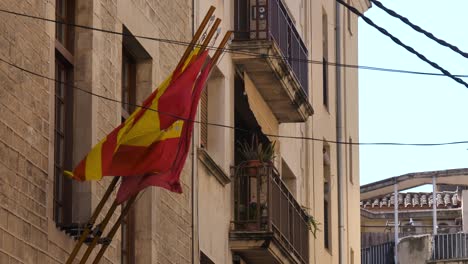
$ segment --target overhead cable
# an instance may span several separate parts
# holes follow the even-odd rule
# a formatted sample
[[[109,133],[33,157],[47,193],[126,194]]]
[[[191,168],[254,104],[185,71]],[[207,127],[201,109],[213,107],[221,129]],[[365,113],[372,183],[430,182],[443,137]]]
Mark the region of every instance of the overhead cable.
[[[177,45],[187,46],[191,44],[185,41],[175,40],[145,36],[137,35],[133,35],[128,33],[109,30],[94,27],[71,23],[36,16],[24,14],[3,9],[0,9],[0,13],[4,13],[29,18],[54,23],[78,28],[110,34],[119,35],[125,37],[134,37],[138,39],[142,39]],[[409,74],[433,76],[446,76],[445,74],[428,72],[406,70],[360,65],[342,64],[331,62],[327,62],[327,65],[338,67],[359,69],[377,71]],[[312,64],[318,64],[322,65],[324,61],[318,60],[303,59],[277,55],[270,55],[262,53],[251,52],[232,48],[223,48],[221,52],[228,53],[255,56],[259,58],[268,58],[293,61]],[[206,48],[210,50],[215,50],[219,48],[217,47],[209,45]],[[468,78],[468,75],[457,74],[456,77],[463,78]]]
[[[192,120],[175,115],[171,113],[161,111],[151,108],[136,104],[128,103],[91,92],[86,89],[58,80],[24,68],[6,60],[0,57],[0,61],[16,69],[35,76],[64,85],[68,88],[68,87],[105,100],[121,104],[125,104],[130,106],[137,107],[151,111],[157,112],[162,115],[170,116],[185,121],[191,121],[195,123],[202,124],[230,129],[245,133],[255,133],[257,132],[243,128],[232,126],[215,123]],[[294,139],[315,141],[333,144],[353,145],[370,146],[408,146],[423,147],[440,146],[453,145],[468,144],[468,140],[464,141],[457,141],[437,143],[408,143],[386,142],[342,142],[317,138],[309,137],[290,136],[270,134],[265,134],[265,136],[276,138]]]
[[[399,39],[391,34],[385,29],[377,25],[370,19],[363,14],[357,9],[341,0],[335,0],[344,6],[352,12],[357,15],[361,17],[366,23],[370,25],[376,29],[380,32],[388,37],[398,45],[404,48],[408,51],[438,70],[440,71],[445,75],[449,77],[468,88],[468,83],[464,82],[461,78],[455,76],[437,64],[437,63],[433,62],[417,51],[413,48],[405,44]]]
[[[404,23],[409,26],[416,31],[426,36],[441,45],[451,49],[452,50],[457,53],[466,58],[468,58],[468,53],[465,52],[461,50],[456,46],[449,43],[442,39],[438,38],[431,33],[423,29],[419,26],[412,23],[409,19],[386,7],[379,1],[377,0],[369,0],[373,3],[378,7],[385,11],[388,14],[394,17],[399,19]]]

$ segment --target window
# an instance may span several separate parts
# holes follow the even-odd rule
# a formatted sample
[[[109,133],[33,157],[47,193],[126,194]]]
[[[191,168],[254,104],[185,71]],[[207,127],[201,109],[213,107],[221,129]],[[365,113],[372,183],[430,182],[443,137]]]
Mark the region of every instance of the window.
[[[125,35],[122,40],[121,82],[121,121],[125,121],[136,108],[135,106],[152,92],[152,59],[145,49],[125,26],[123,26],[123,32]],[[138,220],[135,215],[135,207],[128,212],[127,216],[123,219],[121,229],[121,264],[133,264],[137,262],[135,254],[136,247],[135,244],[136,238],[135,233]]]
[[[136,61],[129,51],[123,45],[122,54],[121,91],[121,98],[122,104],[121,117],[122,123],[126,120],[132,112],[136,103]],[[124,218],[123,218],[121,226],[121,264],[131,264],[135,263],[135,218],[134,211],[132,208]],[[121,208],[125,207],[124,203]]]
[[[122,85],[121,89],[122,111],[122,118],[125,119],[133,112],[136,99],[136,64],[134,59],[128,51],[123,47],[122,56]]]
[[[68,23],[73,24],[74,22],[74,14],[75,2],[72,0],[56,0],[56,20],[64,23]],[[74,36],[74,32],[73,27],[62,24],[56,23],[56,40],[69,50],[73,49]]]
[[[55,100],[54,105],[55,109],[54,126],[54,194],[54,219],[57,225],[62,226],[67,226],[71,224],[72,220],[72,181],[63,175],[64,170],[72,170],[73,138],[73,73],[73,31],[64,25],[56,24],[55,64],[55,79],[60,80],[55,85]],[[68,22],[72,23],[74,19],[73,15],[74,1],[56,0],[56,19],[60,21]]]
[[[135,260],[135,218],[134,209],[130,209],[128,213],[123,219],[121,225],[121,264],[132,264],[136,263]],[[126,207],[123,203],[122,208]]]
[[[323,104],[328,110],[329,104],[329,88],[328,67],[328,20],[327,15],[323,9],[322,20],[322,32],[323,56],[322,60],[323,82]]]
[[[351,36],[353,35],[352,28],[352,21],[351,14],[352,16],[350,9],[347,9],[347,20],[348,30]],[[350,5],[352,5],[351,0],[347,0],[347,4]]]
[[[351,137],[349,137],[349,143],[348,147],[349,157],[349,179],[352,184],[354,183],[353,176],[353,141]]]
[[[331,202],[331,192],[330,187],[331,189],[330,176],[330,149],[328,145],[324,145],[323,150],[323,160],[324,182],[323,192],[324,202],[324,216],[323,214],[324,224],[323,230],[324,238],[324,246],[326,249],[330,249],[331,243],[330,245],[331,232],[330,228],[331,224],[331,214],[330,210]]]
[[[200,122],[200,147],[204,149],[208,153],[214,157],[224,152],[224,149],[220,146],[224,147],[223,132],[222,128],[211,126],[207,123],[222,123],[225,119],[225,99],[226,94],[225,89],[221,89],[225,84],[224,82],[225,78],[219,69],[215,66],[206,86],[201,95],[200,102],[200,110],[199,114]]]

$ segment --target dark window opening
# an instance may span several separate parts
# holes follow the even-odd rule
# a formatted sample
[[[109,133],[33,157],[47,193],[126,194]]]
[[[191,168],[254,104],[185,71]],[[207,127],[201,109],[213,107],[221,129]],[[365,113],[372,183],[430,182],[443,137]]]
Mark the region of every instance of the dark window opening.
[[[200,254],[200,264],[215,264],[211,259],[202,252]]]
[[[73,68],[57,56],[55,63],[55,78],[61,82],[56,82],[55,89],[55,104],[54,159],[55,174],[54,189],[54,218],[57,224],[61,226],[67,225],[72,222],[71,207],[72,209],[72,180],[64,175],[64,170],[72,170],[72,146],[73,142],[72,138],[73,114],[73,89],[71,88],[73,75]]]
[[[126,119],[132,113],[135,108],[136,96],[136,64],[134,59],[124,47],[122,54],[122,85],[121,89],[122,95],[121,93],[122,109],[122,117]]]
[[[64,170],[72,170],[73,154],[73,122],[74,96],[73,87],[74,83],[73,76],[73,49],[74,33],[70,28],[60,24],[56,24],[55,72],[55,79],[60,81],[55,83],[54,114],[54,216],[54,220],[58,226],[63,227],[71,226],[72,220],[72,180],[64,175]],[[56,16],[59,21],[70,23],[74,22],[74,1],[56,0]]]
[[[324,200],[324,231],[323,229],[324,237],[324,247],[327,249],[331,248],[330,247],[329,227],[329,205],[327,200]]]
[[[324,145],[323,150],[323,160],[324,182],[323,192],[324,202],[324,212],[323,210],[324,227],[323,231],[324,237],[324,247],[329,250],[331,246],[330,242],[331,238],[331,232],[330,228],[331,224],[331,212],[330,208],[331,204],[331,192],[330,187],[331,189],[330,180],[331,173],[330,156],[330,149],[328,145]]]
[[[323,103],[328,109],[329,104],[329,100],[328,77],[328,63],[326,59],[327,58],[323,58],[322,65],[323,71]]]
[[[323,55],[322,63],[323,81],[323,102],[324,106],[328,109],[329,105],[329,80],[328,75],[329,77],[328,68],[328,19],[327,15],[323,9],[322,20],[322,33]]]
[[[132,264],[136,263],[135,260],[135,218],[134,209],[132,209],[128,212],[127,216],[123,218],[121,225],[121,264]],[[124,203],[121,208],[123,209],[126,205]]]
[[[56,0],[56,20],[62,23],[56,23],[56,38],[59,43],[69,51],[73,50],[74,34],[74,30],[73,26],[65,25],[68,24],[73,24],[74,22],[75,2],[72,0]]]

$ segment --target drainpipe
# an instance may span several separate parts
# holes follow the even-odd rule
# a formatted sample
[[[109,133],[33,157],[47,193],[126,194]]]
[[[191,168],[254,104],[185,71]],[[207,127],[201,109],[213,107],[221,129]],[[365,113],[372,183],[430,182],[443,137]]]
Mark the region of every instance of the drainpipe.
[[[197,159],[196,155],[195,140],[196,139],[195,134],[195,128],[192,134],[192,146],[191,150],[192,154],[191,179],[192,193],[192,202],[191,206],[192,220],[192,263],[195,263],[195,260],[198,260],[199,257],[198,238],[198,188],[195,186],[198,185],[198,181],[195,180],[196,175],[197,175],[195,171],[197,167],[196,166]],[[195,0],[192,0],[192,10],[191,14],[192,26],[191,24],[192,30],[192,37],[195,33]],[[197,205],[197,211],[195,214],[195,205]],[[195,237],[195,232],[197,232],[197,234]],[[195,228],[197,224],[197,230]]]
[[[344,194],[343,185],[343,171],[342,148],[342,144],[337,144],[337,177],[338,199],[338,208],[339,212],[338,216],[339,232],[339,264],[343,264],[345,262],[344,258],[345,254],[344,236],[344,211],[343,192]],[[341,75],[341,67],[336,66],[336,130],[337,142],[343,142],[342,113],[342,99],[341,88],[342,84]],[[335,20],[335,39],[336,65],[341,64],[341,23],[340,4],[336,1],[335,9],[336,13]]]

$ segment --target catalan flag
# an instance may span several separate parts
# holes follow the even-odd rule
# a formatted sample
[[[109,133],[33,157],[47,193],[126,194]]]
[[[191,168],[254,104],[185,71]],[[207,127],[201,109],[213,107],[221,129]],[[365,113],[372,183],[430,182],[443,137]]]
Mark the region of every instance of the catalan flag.
[[[115,129],[95,146],[70,174],[73,178],[81,181],[90,180],[98,180],[105,176],[123,176],[123,179],[130,178],[141,179],[153,175],[161,175],[160,184],[154,184],[176,192],[182,192],[178,179],[169,180],[161,176],[174,171],[175,167],[181,162],[184,155],[183,151],[189,143],[187,135],[192,133],[189,124],[192,128],[194,123],[186,121],[195,117],[193,108],[197,106],[199,98],[196,94],[200,85],[204,85],[206,79],[200,82],[202,76],[207,75],[208,67],[205,68],[204,73],[200,75],[201,70],[207,59],[207,51],[197,56],[195,52],[190,56],[182,70],[177,70],[162,83],[127,120]],[[126,185],[122,183],[119,194]]]
[[[150,173],[136,177],[124,177],[116,197],[116,201],[119,203],[123,202],[139,192],[149,186],[157,186],[165,188],[171,191],[181,193],[182,191],[179,183],[179,179],[190,148],[190,141],[193,130],[193,126],[200,97],[207,80],[212,67],[211,63],[205,67],[197,80],[192,93],[192,100],[190,106],[190,110],[186,120],[178,120],[183,123],[182,132],[179,138],[179,143],[178,150],[175,157],[174,162],[169,170],[165,171]]]

